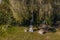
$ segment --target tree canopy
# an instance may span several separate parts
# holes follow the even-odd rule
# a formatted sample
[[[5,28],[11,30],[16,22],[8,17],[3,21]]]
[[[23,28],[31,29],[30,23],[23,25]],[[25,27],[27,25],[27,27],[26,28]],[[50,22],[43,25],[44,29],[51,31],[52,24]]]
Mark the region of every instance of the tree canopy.
[[[0,23],[8,23],[6,24],[10,23],[11,24],[13,22],[21,24],[25,24],[25,25],[29,24],[30,19],[31,20],[32,16],[32,12],[33,10],[34,18],[34,24],[36,25],[42,23],[43,20],[47,21],[46,22],[46,24],[51,25],[57,21],[59,20],[60,22],[60,9],[59,11],[60,7],[60,0],[2,0],[2,3],[0,5]]]

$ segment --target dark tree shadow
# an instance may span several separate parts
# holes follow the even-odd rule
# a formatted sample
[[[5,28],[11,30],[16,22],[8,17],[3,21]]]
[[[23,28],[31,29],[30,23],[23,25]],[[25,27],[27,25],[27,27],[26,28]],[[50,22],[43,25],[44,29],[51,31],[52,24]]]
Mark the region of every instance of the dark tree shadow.
[[[49,28],[48,31],[51,32],[55,33],[56,32],[56,28]]]
[[[41,29],[34,29],[33,31],[35,31],[33,32],[37,31]]]

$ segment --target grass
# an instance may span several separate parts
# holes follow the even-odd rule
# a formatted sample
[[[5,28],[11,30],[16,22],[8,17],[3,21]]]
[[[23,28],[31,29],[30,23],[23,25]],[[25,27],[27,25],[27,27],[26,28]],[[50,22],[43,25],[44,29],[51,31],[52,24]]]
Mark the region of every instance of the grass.
[[[0,40],[60,40],[60,30],[56,30],[58,31],[54,33],[49,32],[51,33],[47,33],[43,35],[42,35],[37,32],[29,33],[31,32],[24,32],[24,28],[26,27],[12,27],[8,28],[5,32],[4,31],[2,35],[0,32]]]

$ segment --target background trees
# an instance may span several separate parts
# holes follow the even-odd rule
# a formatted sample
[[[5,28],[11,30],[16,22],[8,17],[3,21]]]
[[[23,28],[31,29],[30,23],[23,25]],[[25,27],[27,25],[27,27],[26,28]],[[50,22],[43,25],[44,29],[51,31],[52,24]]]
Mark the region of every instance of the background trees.
[[[1,5],[0,3],[0,21],[1,19],[0,23],[14,24],[18,24],[17,23],[20,25],[29,25],[32,15],[31,17],[32,13],[33,10],[34,18],[34,25],[35,25],[39,24],[43,22],[44,19],[46,23],[46,24],[51,25],[55,23],[56,21],[60,21],[60,10],[59,12],[60,6],[60,1],[58,0],[3,0],[2,3]],[[33,1],[33,5],[32,3]]]

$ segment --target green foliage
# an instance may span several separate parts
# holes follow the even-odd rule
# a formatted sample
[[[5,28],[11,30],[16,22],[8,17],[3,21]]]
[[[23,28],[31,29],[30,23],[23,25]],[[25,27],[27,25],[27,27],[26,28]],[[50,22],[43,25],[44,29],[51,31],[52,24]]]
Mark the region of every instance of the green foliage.
[[[59,5],[57,5],[59,2],[58,0],[56,4],[54,4],[56,2],[56,0],[54,1],[53,0],[47,0],[45,1],[45,0],[29,0],[29,1],[28,0],[4,0],[2,1],[2,4],[0,4],[0,19],[1,20],[0,23],[2,23],[2,24],[8,24],[9,25],[11,24],[11,25],[15,23],[16,25],[18,22],[19,24],[24,24],[24,23],[27,25],[28,23],[25,23],[26,22],[30,20],[32,16],[31,15],[32,15],[32,13],[34,14],[34,23],[36,25],[37,23],[41,23],[41,21],[43,21],[43,19],[46,21],[46,24],[51,25],[53,24],[53,20],[54,20],[54,18],[56,18],[57,17],[57,20],[59,20],[59,17],[60,15],[59,15],[60,14],[59,8],[60,6]],[[34,11],[32,12],[32,11]],[[57,14],[55,15],[55,14]],[[53,3],[53,4],[52,4]],[[57,15],[57,16],[56,16]],[[55,20],[56,20],[56,19]]]

